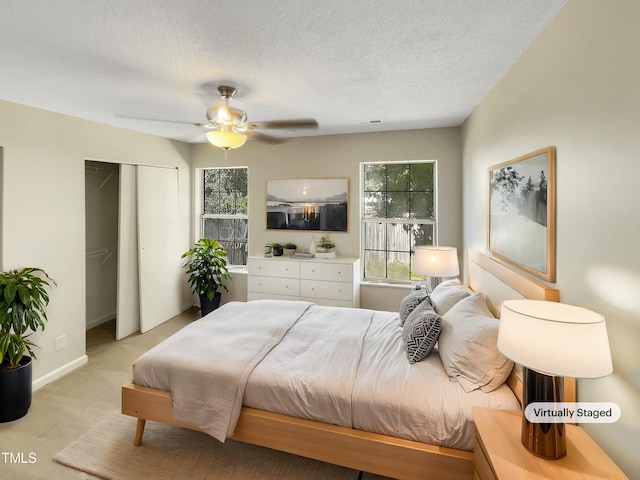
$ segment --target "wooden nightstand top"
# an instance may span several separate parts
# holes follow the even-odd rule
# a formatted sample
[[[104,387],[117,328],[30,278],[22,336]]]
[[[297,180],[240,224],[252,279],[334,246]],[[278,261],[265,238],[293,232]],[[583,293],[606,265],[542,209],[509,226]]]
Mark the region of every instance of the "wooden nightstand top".
[[[473,415],[476,431],[476,441],[483,445],[476,445],[476,454],[480,454],[479,447],[483,450],[497,479],[560,479],[564,480],[605,479],[628,479],[625,475],[597,444],[589,436],[583,429],[575,425],[567,425],[567,453],[564,458],[556,460],[548,460],[532,455],[520,442],[522,412],[473,407]]]

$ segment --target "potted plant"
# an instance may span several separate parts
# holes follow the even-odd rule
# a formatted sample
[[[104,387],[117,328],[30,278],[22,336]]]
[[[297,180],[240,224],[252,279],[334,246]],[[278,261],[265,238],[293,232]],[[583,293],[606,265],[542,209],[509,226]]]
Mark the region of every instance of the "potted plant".
[[[316,246],[316,258],[335,258],[335,243],[327,236],[322,236],[320,240]]]
[[[284,248],[282,244],[277,242],[272,244],[273,256],[282,256]]]
[[[206,315],[220,306],[221,295],[220,288],[228,289],[223,283],[223,279],[231,279],[227,266],[227,253],[223,248],[220,243],[215,240],[207,238],[201,238],[192,248],[183,254],[181,258],[190,257],[184,265],[192,291],[199,296],[202,316]]]
[[[286,256],[293,256],[297,248],[297,246],[293,243],[289,242],[284,245],[283,254]]]
[[[47,320],[46,308],[49,302],[47,290],[55,281],[42,269],[29,267],[0,273],[0,423],[16,420],[26,415],[31,405],[32,387],[32,359],[37,358],[33,350],[36,345],[28,338],[34,333],[45,328]]]

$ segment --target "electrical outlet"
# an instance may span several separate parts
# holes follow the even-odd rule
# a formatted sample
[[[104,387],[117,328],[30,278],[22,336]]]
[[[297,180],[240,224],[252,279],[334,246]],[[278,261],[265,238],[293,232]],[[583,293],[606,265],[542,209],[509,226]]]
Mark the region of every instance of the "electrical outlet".
[[[66,348],[66,335],[62,335],[55,338],[55,350],[58,351],[62,350],[62,349]]]

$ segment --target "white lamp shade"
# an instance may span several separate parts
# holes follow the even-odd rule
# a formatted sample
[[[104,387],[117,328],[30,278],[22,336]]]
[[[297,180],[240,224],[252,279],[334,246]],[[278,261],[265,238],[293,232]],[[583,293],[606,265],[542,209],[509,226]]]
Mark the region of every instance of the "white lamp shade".
[[[207,133],[207,139],[214,146],[225,149],[236,148],[241,147],[246,141],[247,137],[243,134],[226,130],[212,130]]]
[[[415,246],[414,269],[417,273],[431,277],[452,277],[460,275],[459,269],[457,251],[456,247],[436,246]]]
[[[502,303],[498,341],[498,349],[508,358],[528,368],[545,374],[578,378],[595,378],[610,374],[613,370],[604,316],[580,307],[555,302],[532,300],[507,300]]]

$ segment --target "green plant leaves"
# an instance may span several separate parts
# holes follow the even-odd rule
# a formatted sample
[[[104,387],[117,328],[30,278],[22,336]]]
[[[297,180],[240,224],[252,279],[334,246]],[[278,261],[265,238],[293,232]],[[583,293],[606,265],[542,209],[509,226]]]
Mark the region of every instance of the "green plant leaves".
[[[11,366],[17,366],[25,353],[28,352],[32,358],[36,358],[32,348],[36,346],[28,338],[33,332],[44,329],[47,321],[46,308],[49,302],[49,296],[46,289],[57,283],[43,270],[38,268],[29,267],[21,270],[15,270],[0,273],[0,359],[3,363],[7,362]]]
[[[227,253],[217,240],[206,238],[201,238],[193,248],[183,254],[181,258],[189,257],[184,266],[189,277],[188,281],[193,292],[198,295],[205,295],[211,300],[215,295],[219,288],[223,288],[228,292],[228,288],[222,283],[222,280],[231,278],[227,268]]]

